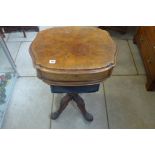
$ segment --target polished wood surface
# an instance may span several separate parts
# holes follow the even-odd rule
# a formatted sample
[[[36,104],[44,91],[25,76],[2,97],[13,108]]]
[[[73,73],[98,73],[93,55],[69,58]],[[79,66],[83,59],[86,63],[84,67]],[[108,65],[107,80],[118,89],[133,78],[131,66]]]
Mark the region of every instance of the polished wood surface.
[[[155,27],[153,26],[141,26],[143,27],[139,27],[137,32],[134,38],[134,42],[137,43],[138,47],[139,47],[140,51],[144,64],[146,70],[147,80],[146,86],[147,90],[152,91],[150,90],[155,90]]]
[[[30,53],[32,57],[34,65],[37,69],[38,77],[42,79],[49,84],[60,85],[84,85],[98,83],[106,78],[110,75],[112,70],[115,65],[116,53],[116,45],[111,38],[108,32],[105,31],[98,28],[90,27],[56,27],[58,28],[53,28],[39,32],[35,39],[32,43],[30,47]]]

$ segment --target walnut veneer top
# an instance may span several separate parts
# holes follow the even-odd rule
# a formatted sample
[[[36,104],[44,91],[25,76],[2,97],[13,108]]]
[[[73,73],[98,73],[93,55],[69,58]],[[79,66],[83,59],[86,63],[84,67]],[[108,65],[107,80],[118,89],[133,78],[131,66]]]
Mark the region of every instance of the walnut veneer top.
[[[53,28],[39,32],[37,36],[33,42],[31,46],[31,50],[32,54],[34,57],[35,64],[49,69],[56,69],[61,70],[59,69],[66,70],[64,69],[71,70],[81,70],[94,69],[106,67],[115,63],[115,58],[116,46],[111,38],[107,32],[99,29],[98,28],[88,27],[63,27],[59,28]],[[49,63],[50,60],[55,60],[55,63]]]
[[[61,84],[66,85],[73,83],[75,85],[90,83],[95,83],[95,80],[99,82],[106,77],[110,75],[110,71],[106,73],[102,72],[112,69],[115,65],[116,50],[116,46],[110,36],[108,32],[105,31],[98,28],[90,27],[58,27],[49,29],[39,32],[30,47],[30,53],[32,57],[34,65],[37,69],[38,73],[38,77],[39,77],[45,81],[50,84],[56,84],[60,82]],[[92,77],[91,72],[93,75]]]

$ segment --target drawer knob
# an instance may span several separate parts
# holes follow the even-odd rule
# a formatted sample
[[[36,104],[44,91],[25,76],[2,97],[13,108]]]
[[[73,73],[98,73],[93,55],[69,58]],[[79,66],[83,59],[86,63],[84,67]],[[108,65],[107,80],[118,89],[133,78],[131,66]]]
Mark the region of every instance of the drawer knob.
[[[153,47],[155,50],[155,45]]]

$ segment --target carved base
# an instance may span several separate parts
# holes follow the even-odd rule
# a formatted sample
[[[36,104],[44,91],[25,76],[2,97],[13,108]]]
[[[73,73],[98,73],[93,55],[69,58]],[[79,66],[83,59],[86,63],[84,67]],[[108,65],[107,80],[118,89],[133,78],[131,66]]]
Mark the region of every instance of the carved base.
[[[51,119],[55,120],[56,119],[57,119],[69,103],[72,99],[73,100],[77,103],[77,106],[80,110],[84,118],[88,121],[93,121],[93,116],[89,113],[86,111],[84,100],[77,94],[71,93],[69,93],[65,95],[61,100],[59,109],[55,112],[51,114]]]

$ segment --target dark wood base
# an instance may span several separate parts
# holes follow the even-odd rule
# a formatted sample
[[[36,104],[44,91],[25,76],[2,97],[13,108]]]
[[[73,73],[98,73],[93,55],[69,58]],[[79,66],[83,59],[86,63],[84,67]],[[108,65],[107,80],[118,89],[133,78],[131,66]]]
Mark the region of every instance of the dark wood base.
[[[51,119],[55,120],[56,119],[57,119],[69,103],[72,99],[73,100],[77,103],[77,106],[80,110],[84,118],[88,121],[93,121],[93,116],[89,113],[86,111],[84,100],[77,94],[71,93],[69,93],[65,95],[61,100],[59,109],[55,112],[51,114]]]

